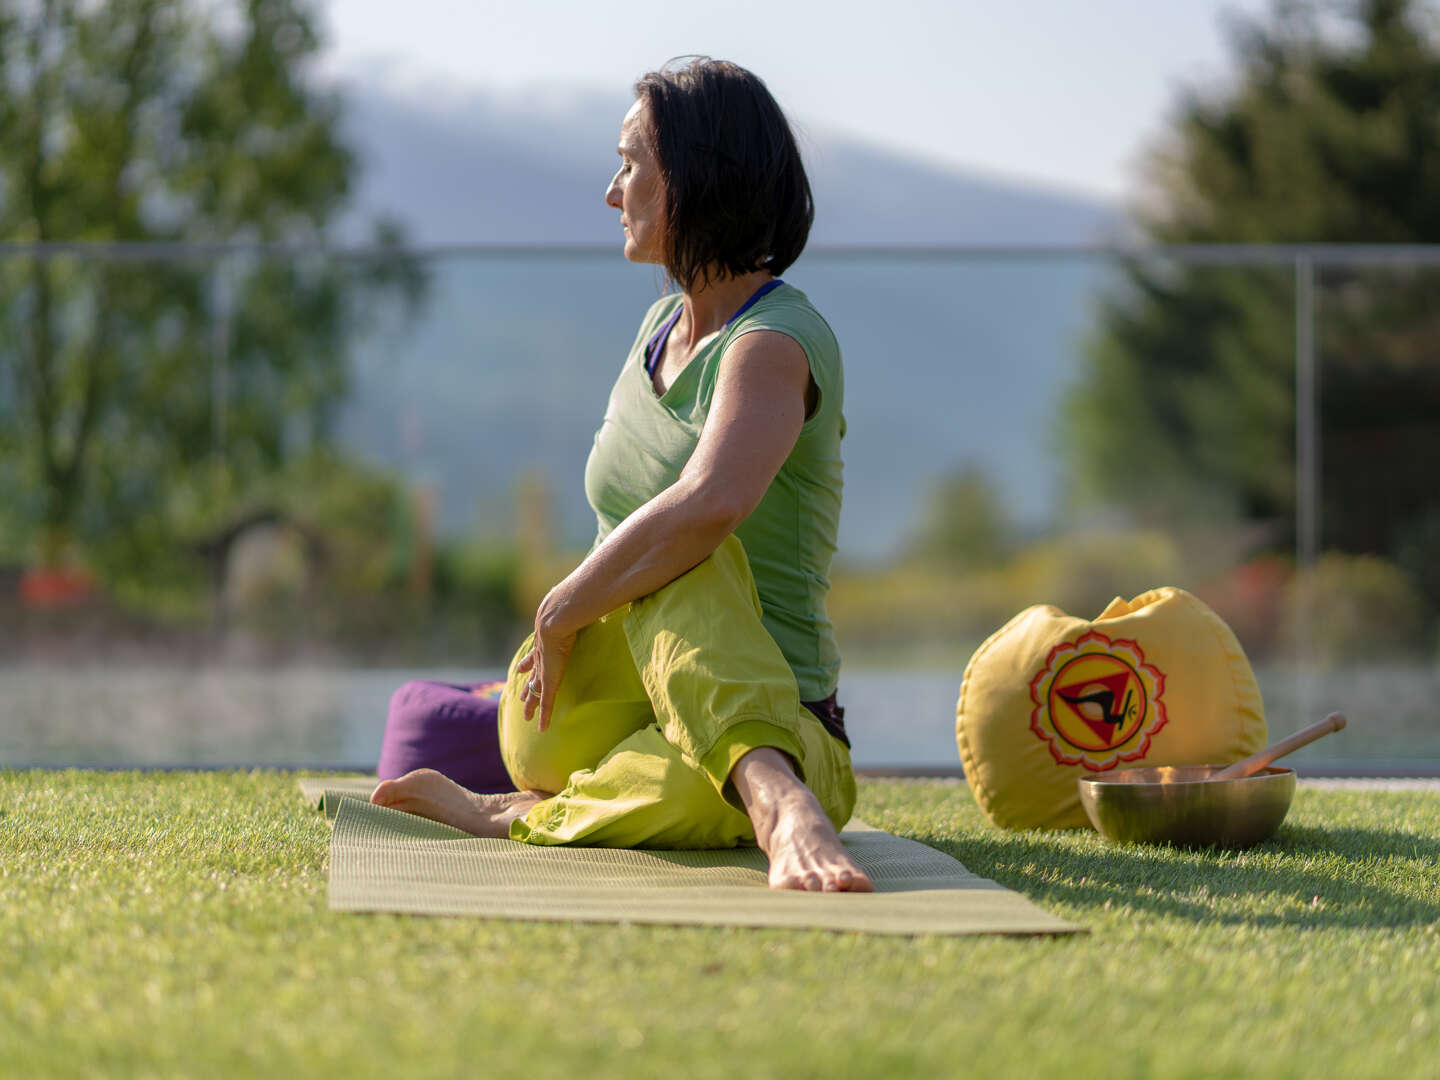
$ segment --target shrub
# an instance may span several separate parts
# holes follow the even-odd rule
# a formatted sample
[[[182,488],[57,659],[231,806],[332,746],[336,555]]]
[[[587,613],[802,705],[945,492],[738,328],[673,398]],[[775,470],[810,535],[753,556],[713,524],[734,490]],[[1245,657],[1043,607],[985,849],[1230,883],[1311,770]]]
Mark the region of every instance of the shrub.
[[[1410,578],[1383,558],[1366,555],[1347,555],[1331,552],[1323,556],[1313,568],[1299,571],[1286,592],[1287,642],[1302,659],[1312,659],[1328,665],[1365,660],[1412,657],[1424,651],[1425,606]]]

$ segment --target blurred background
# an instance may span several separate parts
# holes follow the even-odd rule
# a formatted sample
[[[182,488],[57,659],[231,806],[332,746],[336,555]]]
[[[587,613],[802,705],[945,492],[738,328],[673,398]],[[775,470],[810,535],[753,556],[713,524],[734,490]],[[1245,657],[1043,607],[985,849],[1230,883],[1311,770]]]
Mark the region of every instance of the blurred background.
[[[858,765],[958,770],[953,709],[966,659],[985,637],[1030,603],[1093,617],[1111,598],[1170,583],[1195,591],[1233,625],[1260,677],[1274,734],[1344,708],[1352,728],[1303,753],[1314,769],[1440,771],[1440,12],[1419,0],[957,4],[740,3],[636,19],[598,5],[259,0],[18,0],[0,9],[0,764],[375,764],[389,693],[411,676],[479,679],[500,673],[545,590],[581,558],[593,535],[581,470],[610,387],[661,276],[623,261],[617,214],[602,204],[633,79],[673,55],[704,51],[760,73],[800,129],[818,207],[810,249],[786,275],[828,316],[846,353],[846,505],[830,608],[846,660],[841,686]]]

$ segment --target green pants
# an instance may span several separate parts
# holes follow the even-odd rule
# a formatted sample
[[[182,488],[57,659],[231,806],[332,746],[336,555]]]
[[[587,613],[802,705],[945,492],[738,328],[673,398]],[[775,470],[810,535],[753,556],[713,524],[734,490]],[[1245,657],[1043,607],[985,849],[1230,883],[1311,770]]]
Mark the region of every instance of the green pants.
[[[748,751],[770,746],[787,754],[837,829],[850,817],[856,793],[849,753],[801,703],[795,678],[778,647],[761,623],[759,602],[743,546],[732,535],[704,562],[664,588],[611,613],[581,631],[556,696],[551,722],[544,734],[524,718],[524,676],[514,669],[531,645],[527,639],[512,662],[500,707],[500,742],[506,766],[517,788],[556,792],[511,826],[511,838],[537,844],[582,844],[618,847],[711,848],[754,842],[754,831],[728,776]]]

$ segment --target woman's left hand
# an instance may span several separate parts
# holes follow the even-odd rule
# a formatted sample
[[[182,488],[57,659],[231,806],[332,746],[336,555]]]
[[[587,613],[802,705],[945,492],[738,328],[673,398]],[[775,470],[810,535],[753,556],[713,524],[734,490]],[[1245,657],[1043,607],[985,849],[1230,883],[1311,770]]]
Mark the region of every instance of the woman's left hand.
[[[577,631],[567,629],[548,609],[551,600],[547,596],[536,615],[533,643],[530,650],[517,666],[517,671],[529,674],[524,701],[524,715],[527,722],[538,712],[538,730],[544,732],[549,726],[555,697],[577,637]]]

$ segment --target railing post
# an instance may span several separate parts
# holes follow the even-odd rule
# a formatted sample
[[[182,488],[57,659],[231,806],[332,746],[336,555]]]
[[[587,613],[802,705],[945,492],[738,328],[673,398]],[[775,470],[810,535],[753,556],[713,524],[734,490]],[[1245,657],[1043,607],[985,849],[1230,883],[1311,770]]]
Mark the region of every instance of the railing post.
[[[1315,332],[1316,328],[1315,265],[1310,254],[1299,254],[1295,261],[1296,326],[1295,385],[1295,430],[1296,543],[1299,608],[1294,614],[1298,723],[1313,719],[1316,698],[1314,632],[1316,618],[1314,573],[1320,554],[1320,467],[1319,392]]]
[[[210,469],[211,493],[214,498],[212,528],[217,548],[210,553],[211,625],[212,648],[219,649],[223,644],[228,624],[225,582],[227,546],[220,542],[228,522],[232,494],[231,479],[226,464],[227,421],[232,333],[232,284],[230,278],[230,256],[222,254],[216,258],[211,270],[211,314],[210,391],[212,410],[212,449]]]
[[[231,300],[227,258],[222,255],[216,259],[212,271],[212,336],[211,353],[212,453],[215,479],[219,481],[224,471],[226,435],[226,418],[229,390],[229,355],[231,340]]]

